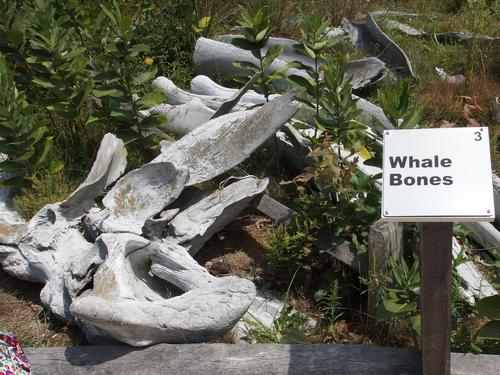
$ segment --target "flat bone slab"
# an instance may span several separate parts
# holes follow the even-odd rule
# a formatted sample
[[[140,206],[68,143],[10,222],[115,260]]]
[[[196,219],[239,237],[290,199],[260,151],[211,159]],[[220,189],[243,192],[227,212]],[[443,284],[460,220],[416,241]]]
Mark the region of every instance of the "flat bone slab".
[[[117,182],[103,200],[106,214],[104,219],[99,225],[101,232],[126,232],[142,234],[142,228],[147,219],[160,212],[180,195],[190,174],[184,169],[176,168],[173,164],[166,162],[156,162],[147,164],[138,169],[131,171]]]
[[[292,101],[295,93],[291,91],[273,100],[256,110],[230,113],[211,120],[204,125],[194,130],[176,142],[163,149],[161,154],[151,163],[170,162],[178,169],[186,169],[190,174],[185,186],[189,186],[209,180],[227,171],[249,157],[251,153],[269,138],[298,111],[298,105]]]
[[[136,234],[102,234],[97,241],[99,246],[105,248],[108,257],[95,274],[93,291],[89,294],[76,299],[71,306],[72,313],[85,322],[96,326],[117,340],[135,346],[144,346],[159,343],[185,343],[209,341],[229,331],[243,315],[255,298],[255,287],[250,281],[233,277],[216,278],[212,276],[192,259],[184,248],[173,243],[157,242],[152,243]],[[183,288],[181,294],[170,285]],[[151,261],[154,261],[154,274],[151,273]]]
[[[232,76],[241,75],[241,70],[232,64],[236,61],[245,61],[258,64],[258,61],[250,52],[228,44],[237,35],[228,35],[224,36],[220,36],[226,43],[204,38],[199,38],[196,43],[193,59],[197,73],[213,77],[221,74],[225,76]],[[375,58],[370,58],[348,63],[346,67],[346,74],[352,77],[352,82],[353,88],[357,89],[373,83],[383,78],[386,68],[383,62]],[[297,54],[293,50],[292,45],[298,42],[293,40],[282,38],[270,38],[269,47],[276,44],[284,43],[285,49],[285,55],[277,57],[268,69],[270,71],[287,68],[288,61],[298,60],[308,65],[315,66],[312,60]],[[278,89],[283,90],[290,88],[290,83],[286,80],[278,80],[274,84]],[[287,70],[286,75],[298,75],[307,78],[307,74],[299,69],[291,68]]]
[[[168,224],[167,231],[169,234],[168,239],[180,244],[188,249],[190,255],[194,256],[212,236],[236,218],[250,203],[256,196],[264,192],[269,182],[267,178],[262,180],[252,177],[247,177],[209,195],[180,213]]]

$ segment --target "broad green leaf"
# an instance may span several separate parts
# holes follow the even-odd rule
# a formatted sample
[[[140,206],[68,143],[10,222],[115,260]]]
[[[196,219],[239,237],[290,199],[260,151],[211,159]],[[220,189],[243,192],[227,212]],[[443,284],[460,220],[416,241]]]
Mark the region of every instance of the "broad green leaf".
[[[255,40],[256,42],[260,42],[265,39],[268,34],[270,30],[270,25],[268,25],[265,29],[259,32],[256,36]]]
[[[94,76],[94,81],[108,81],[120,78],[120,77],[119,73],[113,70],[107,70],[109,71],[101,72],[99,73]]]
[[[166,97],[164,93],[158,90],[155,90],[145,95],[137,101],[137,104],[141,106],[142,107],[149,107],[163,103],[165,101]]]
[[[476,308],[479,313],[492,320],[500,320],[500,295],[495,295],[480,299],[476,304]]]
[[[234,38],[230,43],[237,47],[246,50],[254,50],[259,47],[243,38]]]
[[[200,30],[200,31],[208,27],[210,23],[211,19],[211,17],[209,16],[203,16],[198,22],[198,27]]]
[[[142,73],[138,75],[133,79],[133,83],[136,85],[141,85],[154,79],[157,73],[157,69],[155,67],[154,69]]]
[[[388,299],[384,299],[383,302],[384,308],[388,311],[394,314],[401,314],[403,313],[416,311],[417,306],[416,302],[404,302],[402,303],[397,300]]]
[[[500,339],[500,320],[493,320],[488,322],[482,327],[478,333],[477,337],[479,338],[486,339],[496,339],[496,340]]]
[[[35,84],[44,88],[54,88],[55,86],[55,85],[48,81],[39,78],[35,78],[31,81]]]
[[[134,52],[145,52],[150,50],[150,46],[149,46],[145,44],[138,44],[136,45],[135,45],[130,48],[129,47],[129,51]]]
[[[112,22],[113,24],[117,25],[117,21],[114,15],[101,3],[99,3],[100,6],[103,11],[108,17]]]
[[[42,144],[38,144],[34,154],[33,156],[34,160],[38,162],[39,163],[43,162],[46,158],[53,144],[53,136],[49,136],[44,139]]]
[[[93,89],[92,92],[95,97],[99,98],[108,96],[110,97],[114,97],[116,98],[124,96],[123,92],[117,89],[113,89],[115,88],[111,89]]]
[[[25,164],[14,161],[5,160],[7,161],[0,162],[0,171],[11,173],[17,173],[22,172],[27,169]]]
[[[244,61],[234,61],[233,64],[236,68],[243,69],[249,69],[253,71],[258,71],[259,69],[256,65],[250,62]]]
[[[314,60],[316,59],[316,55],[314,51],[311,49],[305,44],[304,45],[304,49],[305,51],[307,56]]]
[[[52,161],[49,165],[49,169],[50,173],[54,174],[60,171],[64,168],[64,162],[60,160],[54,160],[56,161]]]
[[[148,129],[153,128],[160,126],[165,123],[166,120],[164,115],[159,114],[155,114],[157,115],[152,115],[145,118],[139,123],[139,127],[144,129]]]
[[[412,328],[420,337],[421,335],[421,315],[419,314],[411,317],[410,316],[410,320],[412,327]]]
[[[141,139],[141,135],[135,131],[131,130],[132,129],[129,129],[125,130],[121,130],[117,132],[117,136],[124,142],[124,145],[127,145]]]
[[[283,51],[283,47],[280,45],[275,45],[270,48],[269,49],[266,54],[262,61],[264,68],[267,68]]]
[[[0,188],[19,188],[17,189],[29,187],[33,184],[30,178],[20,176],[16,176],[8,179],[0,183]]]

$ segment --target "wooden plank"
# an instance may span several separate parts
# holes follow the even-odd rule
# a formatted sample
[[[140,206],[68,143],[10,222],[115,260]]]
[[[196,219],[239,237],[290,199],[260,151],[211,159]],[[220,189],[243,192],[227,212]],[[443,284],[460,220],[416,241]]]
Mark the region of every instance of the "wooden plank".
[[[450,373],[450,343],[451,321],[451,294],[452,236],[453,232],[452,223],[421,223],[420,257],[421,261],[421,292],[420,297],[421,303],[422,351],[423,375],[446,375]]]
[[[256,345],[242,344],[238,345],[224,344],[197,344],[175,345],[163,344],[139,350],[123,346],[100,346],[63,348],[27,349],[27,355],[32,363],[34,373],[38,375],[51,374],[216,374],[356,374],[372,375],[420,374],[420,356],[418,351],[407,349],[381,348],[358,345],[294,345],[264,344]]]
[[[297,213],[269,196],[264,194],[253,202],[253,206],[259,211],[273,219],[278,223],[289,224],[291,220]]]
[[[410,375],[421,373],[420,352],[409,349],[385,348],[358,345],[346,345],[326,344],[310,345],[242,344],[238,345],[226,344],[195,344],[175,345],[162,344],[146,348],[135,348],[123,345],[43,348],[26,348],[26,353],[32,365],[33,371],[36,375],[99,374],[220,374],[371,374],[383,375],[402,374]],[[451,374],[456,375],[477,374],[496,375],[500,364],[500,356],[453,353],[451,357]]]

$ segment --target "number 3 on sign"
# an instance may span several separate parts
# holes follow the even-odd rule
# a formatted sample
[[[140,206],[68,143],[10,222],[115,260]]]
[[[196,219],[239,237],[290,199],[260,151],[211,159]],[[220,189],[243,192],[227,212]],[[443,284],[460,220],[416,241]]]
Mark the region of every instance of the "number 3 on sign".
[[[481,141],[482,139],[482,137],[481,132],[477,131],[479,132],[475,132],[474,135],[477,137],[473,140],[477,141]]]

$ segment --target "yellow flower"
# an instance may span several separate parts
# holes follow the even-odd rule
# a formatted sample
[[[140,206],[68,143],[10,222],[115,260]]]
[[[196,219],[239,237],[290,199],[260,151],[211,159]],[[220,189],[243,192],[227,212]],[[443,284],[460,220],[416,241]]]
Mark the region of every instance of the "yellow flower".
[[[144,63],[147,65],[152,65],[153,63],[153,58],[149,57],[147,57],[146,59],[145,57]]]

